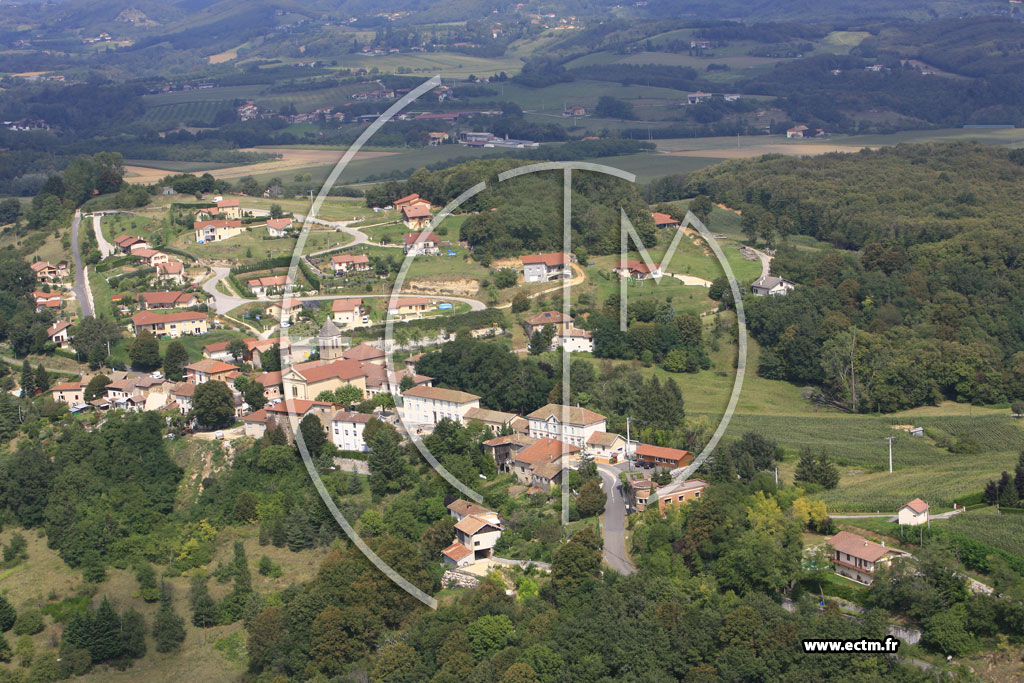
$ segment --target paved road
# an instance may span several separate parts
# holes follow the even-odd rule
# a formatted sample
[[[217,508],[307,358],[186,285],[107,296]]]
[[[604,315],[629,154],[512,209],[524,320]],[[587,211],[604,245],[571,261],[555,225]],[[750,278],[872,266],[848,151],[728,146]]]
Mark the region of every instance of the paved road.
[[[751,248],[757,255],[761,263],[762,270],[760,278],[767,277],[770,273],[770,264],[773,257],[760,250]]]
[[[607,495],[607,501],[603,518],[604,561],[613,569],[621,574],[633,574],[636,570],[628,558],[625,545],[625,532],[626,504],[620,489],[619,470],[610,466],[598,465],[599,472],[602,480],[602,489]]]
[[[106,241],[102,233],[101,225],[102,215],[100,212],[92,215],[93,230],[97,241],[98,247],[103,257],[104,258],[116,252],[115,248],[110,243]]]
[[[82,318],[94,316],[91,296],[85,271],[80,244],[79,231],[82,217],[80,212],[76,211],[72,223],[71,237],[75,274],[75,280],[73,291],[80,305]]]

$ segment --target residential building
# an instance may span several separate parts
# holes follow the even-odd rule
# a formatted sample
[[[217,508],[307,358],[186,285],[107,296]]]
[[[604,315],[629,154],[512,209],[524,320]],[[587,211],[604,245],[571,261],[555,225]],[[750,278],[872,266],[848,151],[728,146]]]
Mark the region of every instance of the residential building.
[[[416,255],[436,255],[440,253],[440,238],[433,232],[417,232],[412,233],[406,233],[404,237],[404,254],[412,253]]]
[[[415,386],[403,392],[403,417],[406,424],[425,425],[434,426],[443,419],[447,418],[462,424],[466,423],[466,415],[472,408],[479,408],[479,396],[457,390],[426,386]]]
[[[483,424],[490,428],[493,432],[498,432],[518,416],[514,415],[516,414],[482,408],[473,408],[466,412],[464,419],[467,424],[475,421]]]
[[[201,244],[226,240],[239,235],[245,230],[240,220],[209,219],[209,220],[194,221],[194,228],[196,243]]]
[[[687,94],[687,104],[697,104],[709,100],[713,97],[713,94],[700,91],[696,91],[698,92]],[[698,42],[708,42],[706,41],[695,41]]]
[[[189,382],[181,382],[174,385],[171,389],[169,397],[172,401],[172,405],[177,408],[179,413],[185,415],[191,411],[193,405],[193,401],[196,384]]]
[[[375,415],[341,410],[335,413],[331,423],[331,433],[332,443],[339,449],[344,450],[366,452],[368,448],[363,437],[363,432],[367,424]]]
[[[637,478],[628,481],[626,487],[627,496],[629,496],[627,506],[631,512],[633,511],[642,512],[646,509],[657,489],[659,486],[650,479],[644,478]]]
[[[363,300],[360,298],[347,298],[345,299],[336,299],[332,301],[332,318],[335,323],[344,327],[353,327],[361,324],[364,313]]]
[[[643,260],[627,260],[624,267],[621,263],[611,270],[621,278],[627,278],[639,281],[650,279],[656,279],[662,277],[662,273],[659,266],[650,267]]]
[[[58,290],[47,292],[39,290],[35,290],[32,294],[36,304],[36,313],[40,312],[44,308],[59,308],[62,298],[62,293]]]
[[[273,290],[282,289],[293,282],[287,274],[279,275],[265,276],[248,280],[247,285],[251,292],[257,296],[265,296]]]
[[[57,402],[62,402],[73,406],[84,402],[84,392],[89,380],[83,377],[81,380],[61,383],[55,385],[50,389],[52,399]]]
[[[175,338],[185,335],[206,334],[209,330],[207,314],[199,312],[181,312],[164,314],[148,311],[143,311],[131,316],[135,335],[137,335],[145,328],[158,337],[168,337]]]
[[[272,401],[283,397],[282,388],[282,375],[281,371],[276,371],[272,372],[266,372],[256,376],[254,380],[264,386],[264,394],[267,400]]]
[[[930,511],[930,506],[920,498],[916,498],[898,509],[897,516],[899,525],[914,526],[928,524]]]
[[[407,207],[421,207],[429,210],[432,204],[427,200],[423,198],[417,193],[414,193],[395,200],[391,205],[397,210],[401,210]]]
[[[168,255],[162,252],[156,250],[145,248],[133,250],[132,255],[146,266],[155,267],[168,262],[170,260]]]
[[[223,199],[218,201],[217,202],[217,214],[222,215],[229,219],[240,220],[242,217],[242,210],[238,199]]]
[[[68,331],[71,325],[68,321],[57,321],[52,327],[48,328],[46,333],[49,341],[53,343],[59,348],[69,348],[70,342]]]
[[[264,310],[264,316],[279,320],[284,323],[288,323],[292,322],[303,308],[303,302],[297,299],[291,298],[276,300],[268,303]]]
[[[428,132],[428,146],[438,146],[447,142],[450,137],[448,133],[444,132]]]
[[[331,257],[331,266],[334,274],[344,274],[350,272],[364,272],[372,270],[369,258],[367,254],[341,254]]]
[[[185,366],[186,374],[186,381],[196,384],[201,384],[211,381],[231,382],[238,376],[240,367],[221,361],[210,359],[204,359]]]
[[[634,452],[637,463],[674,469],[688,465],[694,458],[689,451],[646,444],[638,444]]]
[[[680,225],[680,221],[668,214],[657,212],[652,212],[652,217],[657,228],[666,228],[677,227]]]
[[[285,396],[289,399],[315,399],[322,391],[333,391],[343,386],[350,385],[359,389],[365,398],[366,392],[366,373],[358,361],[342,359],[330,361],[313,361],[293,365],[282,371],[282,382]]]
[[[185,280],[184,273],[184,266],[181,261],[173,260],[169,260],[163,263],[157,264],[157,279],[162,282],[177,284],[184,284]]]
[[[548,404],[526,416],[529,422],[529,436],[539,439],[558,439],[580,448],[584,446],[593,434],[606,431],[606,417],[584,408],[554,404]]]
[[[327,319],[318,333],[317,344],[319,350],[320,358],[324,360],[333,360],[341,358],[346,345],[348,338],[343,336],[341,332],[331,319]]]
[[[246,415],[241,418],[245,426],[245,435],[252,438],[262,438],[268,429],[272,429],[277,426],[281,427],[290,442],[294,442],[293,422],[297,426],[306,415],[315,415],[327,429],[329,428],[334,406],[330,403],[321,401],[288,399]]]
[[[345,351],[342,355],[345,359],[357,361],[361,363],[370,363],[383,366],[386,362],[386,353],[380,348],[368,343],[362,343]]]
[[[555,439],[541,438],[513,454],[508,464],[509,471],[514,474],[520,483],[529,487],[536,492],[547,492],[552,485],[560,483],[563,469],[568,468],[571,463],[578,461],[580,451],[580,447]]]
[[[447,565],[458,567],[463,567],[491,557],[502,532],[502,524],[497,514],[487,508],[459,499],[447,506],[456,520],[455,530],[456,537],[451,545],[441,551]]]
[[[710,484],[702,479],[694,479],[681,482],[674,482],[665,486],[657,488],[655,492],[660,513],[664,515],[672,506],[700,499],[704,491]]]
[[[777,276],[767,275],[755,280],[751,287],[752,293],[757,296],[783,296],[787,294],[795,288],[795,283]]]
[[[511,470],[511,465],[518,453],[527,447],[537,442],[537,439],[518,433],[510,435],[496,437],[482,442],[494,460],[498,470],[503,473]]]
[[[405,298],[388,299],[388,315],[394,317],[417,317],[435,308],[435,304],[431,299],[424,297],[403,297]]]
[[[569,255],[564,253],[546,253],[542,254],[525,255],[521,257],[524,268],[524,282],[546,282],[564,278],[571,278],[572,271],[570,263],[571,259]]]
[[[573,318],[556,311],[547,311],[532,316],[524,320],[524,329],[529,339],[536,331],[541,331],[549,324],[553,326],[555,332],[550,349],[557,348],[562,345],[570,352],[593,352],[593,342],[592,331],[575,328]]]
[[[428,206],[417,205],[403,206],[401,210],[403,223],[408,229],[418,231],[429,227],[433,216]]]
[[[584,352],[589,353],[593,352],[594,345],[593,340],[593,333],[589,330],[584,330],[573,327],[566,333],[555,337],[554,342],[557,346],[562,346],[567,352],[572,353]]]
[[[804,125],[800,125],[787,129],[785,137],[792,139],[798,139],[806,137],[810,137],[809,128]]]
[[[904,551],[871,541],[861,536],[846,531],[842,531],[827,540],[833,551],[832,559],[834,571],[838,574],[866,585],[870,585],[877,570],[890,562],[895,557],[906,557],[910,555]]]
[[[32,263],[30,267],[38,281],[48,283],[54,283],[59,279],[58,270],[56,266],[44,261],[38,261]]]
[[[405,369],[406,373],[411,374],[415,374],[416,364],[422,357],[424,353],[417,353],[405,359]]]
[[[291,218],[284,218],[274,219],[272,218],[267,220],[267,232],[269,237],[278,238],[286,236],[288,230],[292,228],[293,222]]]
[[[366,387],[367,395],[371,397],[383,393],[387,393],[397,397],[401,392],[401,383],[404,377],[412,378],[413,386],[432,386],[433,378],[421,375],[403,373],[395,371],[388,371],[384,366],[371,363],[362,363],[361,367],[367,373],[366,380]]]
[[[140,237],[123,234],[113,239],[115,247],[122,253],[128,254],[138,249],[149,249],[150,245],[146,239]]]
[[[140,306],[143,310],[179,308],[197,305],[199,301],[192,293],[175,291],[154,291],[152,292],[142,292],[138,294],[138,299]]]
[[[611,465],[625,460],[627,455],[627,443],[624,437],[618,434],[599,431],[594,433],[588,438],[585,446],[586,454],[599,463]]]

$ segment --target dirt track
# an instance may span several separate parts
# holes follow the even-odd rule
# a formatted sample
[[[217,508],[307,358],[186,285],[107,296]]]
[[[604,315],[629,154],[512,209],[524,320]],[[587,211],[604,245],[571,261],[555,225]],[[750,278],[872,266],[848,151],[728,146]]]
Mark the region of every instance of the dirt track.
[[[717,148],[667,152],[670,156],[704,157],[728,159],[737,159],[757,157],[766,154],[777,154],[807,156],[838,152],[852,153],[860,151],[863,147],[852,145],[826,144],[809,142],[790,144],[783,143],[754,145],[745,147],[729,147],[725,146]]]

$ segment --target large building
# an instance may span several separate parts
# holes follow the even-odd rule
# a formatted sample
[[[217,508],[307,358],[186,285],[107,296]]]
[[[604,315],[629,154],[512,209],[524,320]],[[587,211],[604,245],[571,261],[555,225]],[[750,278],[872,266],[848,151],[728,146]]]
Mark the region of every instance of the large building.
[[[339,450],[344,450],[366,452],[368,448],[362,435],[366,425],[375,416],[368,414],[341,410],[335,413],[331,423],[331,436],[332,442]]]
[[[638,444],[635,450],[635,456],[638,464],[674,469],[688,465],[694,458],[689,451],[646,444]]]
[[[209,329],[207,314],[199,312],[181,312],[164,314],[148,311],[142,311],[132,316],[132,320],[135,336],[143,330],[148,330],[158,337],[166,337],[175,338],[187,335],[198,335],[207,333]]]
[[[544,282],[571,277],[572,270],[570,264],[570,255],[563,253],[547,253],[543,254],[525,255],[521,257],[524,268],[524,282]]]
[[[330,361],[313,361],[294,365],[282,371],[282,380],[285,398],[314,400],[322,391],[333,391],[343,386],[355,386],[366,396],[366,372],[358,361],[342,359]]]
[[[529,436],[539,439],[545,438],[562,440],[581,449],[596,432],[606,432],[606,417],[584,408],[554,404],[548,404],[526,416],[529,422]]]
[[[479,407],[480,397],[469,393],[451,389],[426,386],[415,386],[403,392],[404,402],[403,418],[407,424],[434,426],[442,420],[447,418],[462,424],[466,424],[466,414],[471,410]]]

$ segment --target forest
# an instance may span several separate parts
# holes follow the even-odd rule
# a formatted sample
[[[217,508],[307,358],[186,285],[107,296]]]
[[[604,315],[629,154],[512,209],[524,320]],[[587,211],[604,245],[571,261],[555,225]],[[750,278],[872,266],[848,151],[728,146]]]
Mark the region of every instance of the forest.
[[[1020,246],[1022,234],[1020,182],[1024,179],[1022,154],[971,143],[896,146],[875,151],[800,159],[772,157],[729,163],[691,175],[689,190],[743,210],[743,230],[751,240],[779,246],[772,271],[799,284],[791,296],[754,299],[748,306],[748,327],[763,349],[758,370],[762,376],[820,387],[824,401],[858,412],[888,412],[944,400],[995,403],[1024,397],[1024,336]],[[801,250],[786,241],[800,234],[832,244],[833,249]]]

